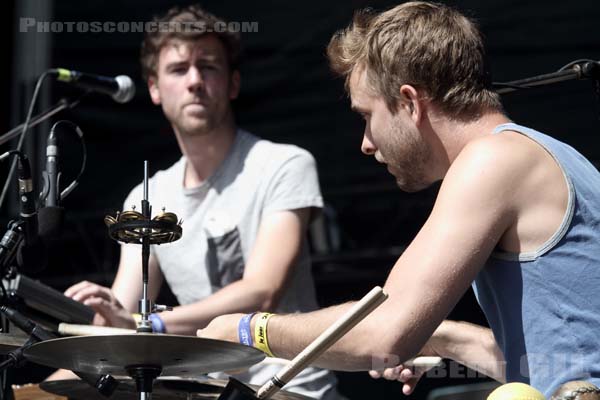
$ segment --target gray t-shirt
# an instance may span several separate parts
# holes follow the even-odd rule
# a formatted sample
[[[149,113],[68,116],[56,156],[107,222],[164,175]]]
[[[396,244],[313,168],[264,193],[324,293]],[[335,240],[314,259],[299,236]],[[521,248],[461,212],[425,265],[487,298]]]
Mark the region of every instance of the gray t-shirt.
[[[279,144],[264,140],[242,130],[238,130],[234,143],[222,164],[201,186],[189,189],[183,187],[186,161],[184,156],[167,170],[157,172],[149,181],[149,201],[153,208],[152,217],[159,213],[163,207],[183,220],[181,239],[172,243],[152,246],[151,251],[157,260],[167,283],[181,304],[188,304],[206,297],[232,282],[242,277],[245,263],[254,244],[261,220],[264,216],[277,211],[314,207],[313,214],[323,206],[314,159],[308,152],[296,146]],[[277,308],[278,312],[310,311],[317,308],[306,239],[304,239],[290,282]],[[333,386],[332,374],[309,368],[304,374],[303,385],[308,391],[299,388],[298,392],[319,398]],[[258,368],[254,366],[246,380],[260,385],[281,367],[269,365]],[[128,211],[134,204],[139,211],[144,188],[140,184],[130,192],[123,209]]]

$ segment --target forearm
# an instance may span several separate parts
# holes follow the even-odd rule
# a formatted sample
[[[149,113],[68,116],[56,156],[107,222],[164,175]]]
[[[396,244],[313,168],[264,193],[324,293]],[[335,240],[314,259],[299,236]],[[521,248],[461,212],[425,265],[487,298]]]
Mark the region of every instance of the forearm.
[[[419,348],[420,344],[402,346],[402,354],[398,354],[396,347],[398,330],[394,329],[395,324],[386,314],[390,310],[378,309],[358,324],[332,346],[312,364],[325,368],[351,371],[368,370],[373,368],[373,363],[389,357],[393,353],[404,360],[412,357]],[[309,313],[274,316],[270,319],[267,327],[269,346],[276,357],[290,359],[294,357],[312,342],[315,338],[341,318],[355,303],[351,302]]]
[[[72,379],[81,379],[71,371],[63,369],[58,369],[53,373],[46,378],[45,381],[67,380]]]
[[[432,336],[429,343],[441,357],[454,360],[472,369],[501,382],[506,382],[505,371],[505,364],[504,357],[496,342],[491,330],[483,327],[465,322],[451,321],[445,320],[438,328]]]
[[[220,315],[234,313],[246,313],[260,310],[269,311],[276,306],[277,297],[271,289],[257,285],[253,280],[241,279],[225,287],[204,299],[197,302],[176,307],[171,311],[160,313],[165,324],[167,332],[171,334],[178,334],[191,335],[195,334],[197,329],[204,328],[211,320]]]
[[[228,285],[204,299],[195,303],[178,307],[171,312],[164,313],[163,318],[168,333],[195,334],[197,329],[203,328],[214,318],[225,314],[238,313],[246,313],[256,311],[273,311],[277,305],[287,286],[288,280],[293,276],[296,258],[301,249],[303,236],[310,214],[310,208],[300,208],[302,209],[273,212],[263,217],[250,255],[244,267],[244,274],[243,278]],[[277,246],[272,245],[277,242]]]

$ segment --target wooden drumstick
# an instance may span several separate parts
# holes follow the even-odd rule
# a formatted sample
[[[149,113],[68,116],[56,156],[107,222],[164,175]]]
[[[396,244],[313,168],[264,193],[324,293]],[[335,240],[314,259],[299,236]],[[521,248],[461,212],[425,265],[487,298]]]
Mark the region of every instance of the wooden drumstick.
[[[429,369],[442,365],[442,358],[435,356],[419,356],[414,358],[410,359],[403,363],[403,365],[410,367],[416,368],[420,368]]]
[[[424,369],[430,369],[442,365],[442,358],[435,356],[419,356],[409,359],[402,363],[398,363],[408,367]],[[268,357],[259,363],[259,365],[277,365],[282,367],[289,364],[292,361],[284,359],[275,357]]]
[[[100,335],[108,335],[131,334],[136,333],[136,330],[132,329],[125,329],[121,328],[87,325],[72,324],[64,323],[60,323],[58,327],[58,333],[63,336],[77,336]]]
[[[301,352],[286,366],[257,391],[257,398],[262,399],[268,399],[313,361],[363,319],[384,301],[386,300],[388,296],[381,287],[375,287],[345,314],[320,335]]]

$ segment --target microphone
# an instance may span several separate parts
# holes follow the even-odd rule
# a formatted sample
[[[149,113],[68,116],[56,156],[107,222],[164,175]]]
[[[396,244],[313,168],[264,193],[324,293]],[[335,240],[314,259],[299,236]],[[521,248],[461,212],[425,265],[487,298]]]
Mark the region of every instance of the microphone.
[[[38,272],[45,268],[47,262],[46,255],[46,248],[39,237],[38,217],[33,192],[33,186],[30,165],[27,156],[19,154],[17,166],[19,194],[20,216],[23,225],[24,239],[21,243],[17,255],[17,264],[25,270],[25,272],[34,273]]]
[[[27,318],[17,311],[7,306],[3,305],[0,310],[11,322],[24,332],[31,336],[24,346],[29,346],[40,341],[55,339],[56,335],[44,329]],[[84,381],[96,389],[101,394],[106,397],[110,397],[116,389],[119,383],[115,378],[108,374],[104,375],[97,375],[72,371]],[[12,362],[5,365],[7,366],[16,365],[20,362],[19,357],[22,357],[22,351],[10,355]]]
[[[59,81],[70,83],[77,87],[109,95],[118,103],[125,103],[131,100],[135,94],[135,86],[131,78],[125,75],[120,75],[113,78],[99,75],[92,74],[60,68],[50,70],[50,72],[56,74]]]
[[[60,197],[59,188],[59,150],[57,136],[52,128],[47,139],[46,156],[46,169],[44,178],[47,179],[47,184],[48,192],[45,198],[45,207],[54,207],[58,206]]]
[[[59,158],[59,149],[57,136],[54,130],[59,123],[55,123],[50,132],[47,139],[46,156],[46,169],[43,174],[44,182],[44,189],[41,197],[44,201],[44,207],[39,208],[39,234],[41,238],[48,239],[57,237],[61,232],[64,219],[64,208],[60,206],[61,193],[59,186],[60,177]]]
[[[18,173],[18,185],[19,193],[20,215],[22,222],[23,220],[24,227],[25,243],[32,243],[37,240],[38,230],[38,224],[36,207],[33,192],[33,185],[30,165],[26,155],[19,155],[18,160],[18,165],[17,169]]]

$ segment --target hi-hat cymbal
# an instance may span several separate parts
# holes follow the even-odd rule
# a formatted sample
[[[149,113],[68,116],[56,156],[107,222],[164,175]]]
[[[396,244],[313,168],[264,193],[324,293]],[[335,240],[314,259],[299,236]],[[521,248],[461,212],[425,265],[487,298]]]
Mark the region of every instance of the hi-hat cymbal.
[[[0,333],[0,354],[5,354],[22,346],[28,340],[27,336],[4,333]]]
[[[206,379],[192,380],[161,378],[154,381],[152,396],[152,400],[217,400],[227,383],[227,380]],[[80,380],[60,380],[58,381],[48,381],[40,383],[40,388],[50,393],[66,397],[73,400],[107,400],[88,384]],[[112,400],[137,400],[138,396],[134,381],[130,379],[122,379],[113,395],[108,398]],[[280,391],[271,398],[277,400],[304,400],[308,397],[284,391]],[[256,390],[258,386],[251,386]]]
[[[39,364],[81,372],[97,374],[109,374],[119,376],[128,376],[127,367],[140,366],[162,368],[162,375],[179,376],[197,376],[205,373],[246,368],[264,359],[264,354],[256,349],[235,343],[189,336],[139,333],[135,334],[68,337],[49,340],[35,344],[25,351],[25,358]]]

